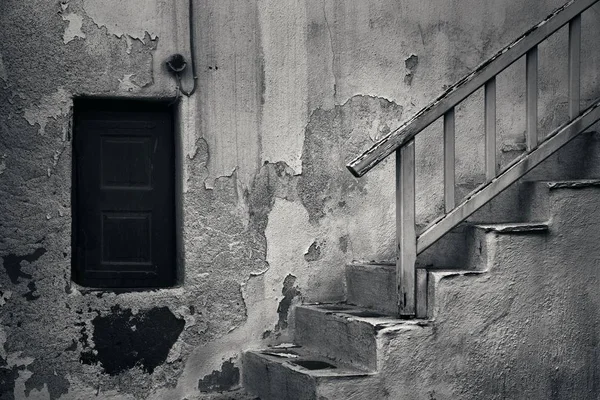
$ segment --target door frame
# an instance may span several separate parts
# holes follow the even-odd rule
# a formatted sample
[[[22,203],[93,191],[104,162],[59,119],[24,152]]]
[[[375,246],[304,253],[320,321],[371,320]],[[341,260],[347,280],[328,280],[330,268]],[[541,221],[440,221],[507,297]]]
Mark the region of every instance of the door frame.
[[[185,263],[183,233],[183,171],[184,165],[182,133],[184,128],[182,124],[181,113],[181,103],[180,98],[159,98],[104,96],[75,96],[73,100],[70,115],[71,167],[71,235],[70,284],[76,285],[83,290],[119,292],[142,291],[150,291],[162,289],[177,288],[183,286],[185,279]],[[75,125],[77,109],[77,104],[98,102],[99,103],[110,101],[135,104],[140,107],[145,103],[152,107],[164,107],[169,109],[172,119],[172,127],[171,131],[173,135],[174,153],[173,161],[174,173],[173,198],[175,219],[174,224],[174,271],[175,277],[173,285],[166,287],[100,287],[82,286],[77,275],[77,255],[75,251],[77,244],[77,228],[79,223],[77,213],[77,151],[75,147]]]

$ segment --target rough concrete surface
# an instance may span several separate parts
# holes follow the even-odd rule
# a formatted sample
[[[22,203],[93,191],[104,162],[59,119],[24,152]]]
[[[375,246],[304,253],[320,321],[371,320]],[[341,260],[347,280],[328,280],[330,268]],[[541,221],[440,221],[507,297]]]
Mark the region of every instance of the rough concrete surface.
[[[321,0],[281,1],[194,1],[198,92],[177,104],[178,165],[177,188],[180,286],[168,289],[123,292],[91,291],[71,282],[72,104],[75,97],[173,99],[177,88],[164,63],[173,52],[189,56],[187,1],[183,0],[1,0],[0,5],[0,399],[206,399],[246,398],[240,388],[242,351],[288,340],[294,319],[289,310],[302,301],[343,300],[344,265],[353,260],[391,259],[394,248],[393,162],[388,161],[361,180],[352,178],[343,165],[430,101],[445,88],[550,12],[561,0],[536,2],[456,0],[435,2],[380,0],[374,2]],[[441,208],[441,134],[431,129],[417,141],[419,223],[430,221]],[[457,137],[457,184],[471,186],[482,178],[483,139],[476,96],[457,110],[461,135]],[[499,124],[499,148],[513,148],[524,141],[522,78],[517,68],[507,71],[499,115],[515,115]],[[563,117],[566,101],[563,64],[541,63],[540,100],[541,127],[548,128]],[[599,94],[596,43],[585,34],[582,75],[585,101]],[[558,49],[542,48],[540,59],[555,58],[566,46],[560,37]],[[598,7],[584,17],[584,28],[594,32]],[[157,338],[149,355],[138,332]],[[190,70],[182,79],[186,89],[192,85]],[[111,360],[111,353],[126,352],[122,360]],[[153,326],[168,323],[164,331]]]

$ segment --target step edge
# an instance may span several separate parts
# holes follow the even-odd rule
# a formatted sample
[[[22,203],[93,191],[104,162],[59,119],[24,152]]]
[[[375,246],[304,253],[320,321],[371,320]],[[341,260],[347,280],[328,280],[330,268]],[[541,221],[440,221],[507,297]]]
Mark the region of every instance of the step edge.
[[[565,189],[578,189],[592,187],[600,187],[600,178],[598,179],[581,179],[563,180],[543,181],[539,181],[547,186],[550,190]]]
[[[476,229],[480,229],[486,232],[493,232],[501,234],[537,232],[547,232],[550,228],[550,222],[546,221],[542,221],[540,222],[525,222],[503,223],[471,223],[471,226]]]
[[[309,303],[296,306],[296,307],[327,315],[332,317],[366,324],[374,328],[375,332],[378,332],[384,329],[395,328],[402,329],[403,326],[409,329],[416,325],[422,325],[428,320],[418,319],[400,319],[393,316],[381,314],[375,310],[364,307],[343,303]],[[350,309],[356,310],[360,312],[373,312],[381,315],[381,317],[363,317],[344,312],[344,310],[323,309],[322,306],[332,305],[333,306],[338,306],[342,304],[345,305]]]
[[[244,351],[245,355],[251,355],[265,360],[290,370],[296,373],[318,379],[326,379],[330,378],[337,379],[361,377],[368,377],[378,374],[374,371],[367,371],[350,367],[335,360],[331,360],[325,357],[312,353],[299,356],[297,360],[308,359],[323,361],[327,362],[337,367],[336,369],[331,369],[311,370],[292,363],[290,359],[283,357],[279,357],[268,354],[263,354],[263,350],[252,350]]]

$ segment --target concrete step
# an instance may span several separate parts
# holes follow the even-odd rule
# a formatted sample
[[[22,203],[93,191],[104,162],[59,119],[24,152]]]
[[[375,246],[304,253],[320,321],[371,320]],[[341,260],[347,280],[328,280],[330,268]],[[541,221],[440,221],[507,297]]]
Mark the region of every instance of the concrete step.
[[[363,371],[376,371],[378,367],[378,350],[385,339],[393,332],[409,325],[424,323],[424,321],[411,321],[401,320],[364,308],[343,304],[313,304],[298,306],[295,310],[295,343],[310,348],[319,354],[327,358]]]
[[[247,391],[257,396],[262,400],[304,400],[352,398],[352,392],[361,388],[372,378],[373,374],[359,370],[337,363],[303,347],[293,345],[288,347],[270,348],[258,351],[249,351],[244,354],[243,361],[244,372],[243,377],[244,386]]]
[[[449,266],[439,266],[444,262],[439,260],[437,264],[423,264],[423,258],[419,257],[417,268],[431,270],[442,269],[448,271],[481,271],[486,270],[494,258],[498,251],[503,251],[497,236],[511,234],[515,235],[542,234],[549,231],[549,222],[516,222],[514,223],[477,224],[464,224],[452,234],[459,232],[463,237],[461,242],[455,241],[456,247],[450,249],[451,255],[450,259],[456,264]],[[346,266],[346,277],[347,303],[367,308],[388,315],[394,315],[396,311],[395,272],[395,265],[390,263],[384,264],[355,263]],[[438,250],[435,256],[442,260],[445,253]]]

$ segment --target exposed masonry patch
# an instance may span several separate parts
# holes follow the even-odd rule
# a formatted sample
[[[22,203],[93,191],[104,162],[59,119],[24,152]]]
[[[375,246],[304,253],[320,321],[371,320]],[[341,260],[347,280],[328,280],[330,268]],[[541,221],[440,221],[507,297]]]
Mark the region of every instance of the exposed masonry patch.
[[[411,85],[412,83],[413,77],[419,62],[418,56],[417,56],[413,54],[405,60],[405,67],[408,71],[406,75],[405,76],[404,81],[407,85]]]
[[[14,254],[9,254],[3,257],[3,264],[7,274],[13,284],[19,284],[19,278],[30,279],[32,278],[32,275],[21,271],[21,262],[26,261],[32,263],[39,259],[42,255],[46,253],[46,248],[41,247],[36,249],[33,253],[22,256],[17,256]]]
[[[239,368],[235,367],[231,359],[222,363],[221,371],[214,370],[212,373],[199,380],[198,385],[198,389],[202,392],[219,392],[231,389],[239,383],[240,373]]]
[[[302,154],[303,172],[298,181],[298,190],[302,203],[308,212],[310,223],[316,223],[336,207],[343,207],[344,203],[353,193],[366,194],[366,180],[353,178],[347,171],[346,163],[352,155],[359,154],[372,145],[371,132],[375,138],[384,136],[402,119],[403,107],[382,98],[358,95],[353,97],[344,104],[328,110],[317,109],[311,116],[305,132],[305,139]]]
[[[94,328],[93,335],[94,349],[83,351],[79,359],[86,364],[100,363],[107,374],[116,375],[137,365],[151,375],[155,368],[165,362],[171,348],[175,344],[185,325],[185,320],[177,317],[166,307],[155,308],[139,311],[135,316],[130,309],[121,309],[118,305],[111,308],[112,313],[105,316],[96,316],[92,322]],[[87,334],[82,329],[82,344],[87,345]]]
[[[283,283],[282,293],[284,297],[281,301],[278,307],[277,311],[279,315],[279,319],[277,324],[274,330],[279,331],[288,328],[288,315],[293,299],[301,294],[297,287],[293,285],[296,283],[296,278],[294,275],[288,274],[285,279]]]

